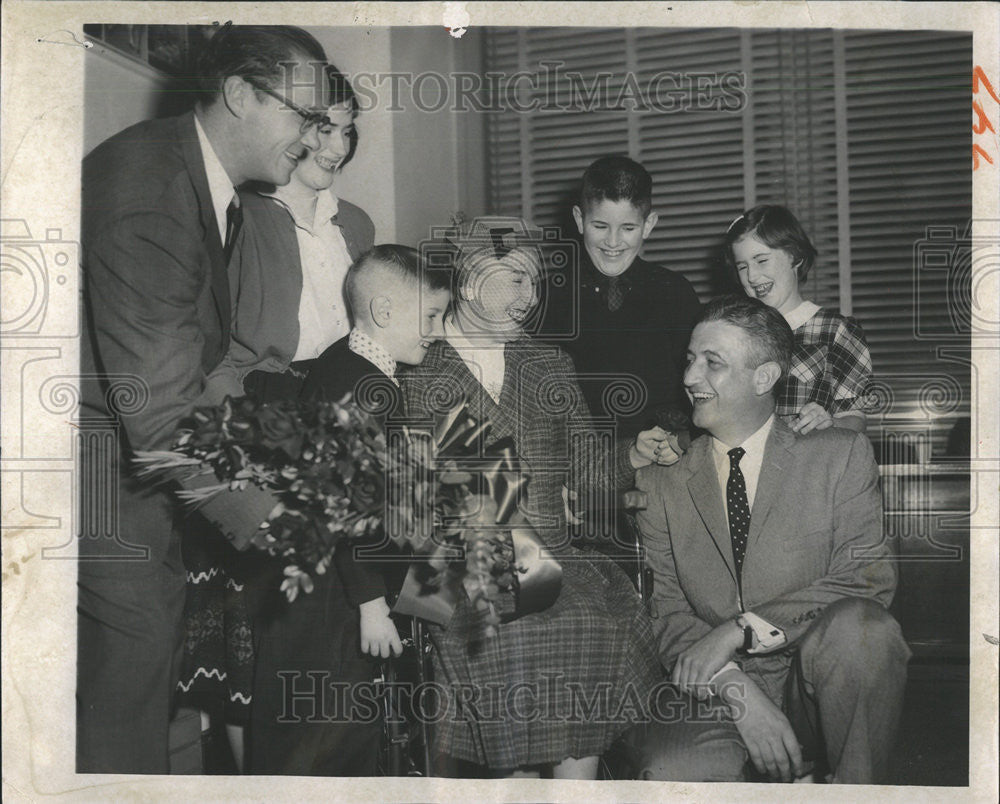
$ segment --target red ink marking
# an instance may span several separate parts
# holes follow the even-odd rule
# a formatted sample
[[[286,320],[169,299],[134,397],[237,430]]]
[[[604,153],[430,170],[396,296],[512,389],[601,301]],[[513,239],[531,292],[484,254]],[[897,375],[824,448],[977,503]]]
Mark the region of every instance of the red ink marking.
[[[991,159],[987,152],[978,145],[974,143],[973,148],[973,162],[974,160],[973,171],[979,168],[979,156],[981,155],[985,160],[991,164],[994,164],[993,159]]]
[[[977,100],[973,99],[972,105],[976,118],[972,128],[975,134],[982,135],[988,130],[995,135],[996,131],[983,107]],[[974,95],[978,94],[981,86],[990,97],[1000,105],[1000,100],[981,66],[975,66],[973,73],[972,89]],[[990,164],[994,164],[994,160],[981,145],[973,144],[973,172],[980,167],[980,157]]]
[[[986,90],[997,103],[1000,104],[1000,99],[997,95],[985,74],[981,66],[976,66],[973,73],[973,94],[978,93],[980,81]]]
[[[979,103],[974,100],[973,107],[977,118],[976,122],[973,126],[973,131],[977,134],[983,134],[987,129],[995,134],[996,132],[988,117]]]

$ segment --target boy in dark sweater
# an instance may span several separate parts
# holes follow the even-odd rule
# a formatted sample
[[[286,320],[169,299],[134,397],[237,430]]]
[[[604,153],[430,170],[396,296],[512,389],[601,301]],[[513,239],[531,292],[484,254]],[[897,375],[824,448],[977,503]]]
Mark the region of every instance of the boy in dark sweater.
[[[624,156],[605,156],[592,163],[584,173],[578,202],[571,210],[582,241],[577,288],[551,289],[548,332],[573,333],[573,337],[558,342],[572,357],[587,404],[595,417],[614,419],[616,439],[629,439],[655,424],[669,430],[686,429],[690,406],[682,385],[689,336],[702,307],[689,281],[681,274],[642,259],[638,254],[659,219],[652,207],[652,177],[642,165]],[[578,500],[569,507],[585,516],[579,537],[603,542],[627,526],[610,500]],[[625,383],[625,393],[615,393],[615,385]]]
[[[636,412],[618,416],[619,437],[628,437],[656,422],[669,430],[671,412],[687,413],[689,408],[681,382],[685,366],[687,345],[693,325],[700,312],[700,303],[689,281],[681,274],[643,260],[638,253],[658,221],[658,214],[652,210],[652,178],[642,165],[626,157],[612,156],[596,160],[584,173],[579,203],[572,210],[585,250],[581,256],[579,336],[565,344],[580,374],[604,374],[605,381],[581,381],[593,414],[601,416],[610,414],[601,398],[610,374],[634,374],[645,386],[646,402]]]
[[[376,672],[371,657],[386,658],[403,650],[388,609],[386,577],[377,564],[357,559],[355,543],[340,544],[329,572],[314,578],[314,591],[284,606],[259,628],[251,736],[253,769],[260,773],[310,775],[375,776],[381,726],[376,705],[369,695],[357,706],[357,690],[370,684]],[[449,277],[440,271],[425,270],[415,249],[397,245],[376,245],[349,269],[344,291],[352,312],[355,328],[317,358],[303,386],[302,398],[338,401],[347,393],[380,421],[405,414],[396,376],[397,364],[420,364],[430,344],[443,335],[442,320],[450,300]]]

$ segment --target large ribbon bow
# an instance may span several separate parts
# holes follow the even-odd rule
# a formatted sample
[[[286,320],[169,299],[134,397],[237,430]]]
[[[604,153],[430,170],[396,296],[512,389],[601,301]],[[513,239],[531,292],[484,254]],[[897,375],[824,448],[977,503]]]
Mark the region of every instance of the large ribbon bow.
[[[491,425],[471,417],[464,403],[436,418],[431,436],[433,448],[431,461],[432,487],[450,486],[453,493],[466,495],[464,513],[440,524],[440,533],[431,539],[428,551],[416,555],[392,611],[447,625],[464,590],[468,591],[469,580],[451,574],[444,583],[432,585],[426,582],[444,562],[461,560],[461,551],[454,541],[446,542],[443,536],[459,534],[470,529],[485,531],[508,541],[513,557],[513,610],[502,613],[501,621],[510,621],[531,613],[543,611],[553,604],[561,590],[562,568],[520,510],[520,503],[527,492],[529,477],[521,468],[509,438],[483,451],[482,445]]]

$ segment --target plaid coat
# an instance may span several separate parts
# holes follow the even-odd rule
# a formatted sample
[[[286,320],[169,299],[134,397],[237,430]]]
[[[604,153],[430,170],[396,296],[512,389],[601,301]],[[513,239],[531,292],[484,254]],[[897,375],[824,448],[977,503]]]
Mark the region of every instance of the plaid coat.
[[[434,725],[438,752],[498,769],[558,762],[566,758],[599,755],[629,726],[628,713],[644,707],[654,684],[661,677],[648,618],[627,576],[608,559],[569,546],[560,486],[567,482],[609,484],[619,469],[630,478],[625,444],[613,456],[591,448],[570,460],[570,430],[586,427],[587,408],[573,374],[572,361],[558,349],[540,346],[525,338],[505,346],[505,376],[499,404],[495,404],[457,352],[444,340],[433,345],[422,365],[403,377],[409,416],[418,417],[446,410],[465,397],[472,415],[491,420],[490,442],[511,436],[518,454],[531,473],[524,513],[563,564],[563,587],[559,597],[550,609],[501,625],[497,638],[478,640],[478,621],[466,599],[460,603],[447,629],[434,628],[436,681],[449,689],[448,712]]]

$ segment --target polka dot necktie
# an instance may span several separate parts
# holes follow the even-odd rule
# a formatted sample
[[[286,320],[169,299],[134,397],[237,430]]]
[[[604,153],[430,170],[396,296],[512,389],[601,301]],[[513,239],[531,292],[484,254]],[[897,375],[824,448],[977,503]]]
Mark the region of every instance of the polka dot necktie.
[[[750,513],[744,476],[738,465],[745,452],[741,446],[728,451],[730,462],[730,474],[727,482],[726,493],[728,520],[737,577],[741,576],[742,567],[746,550],[750,519]]]

